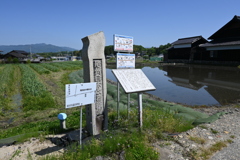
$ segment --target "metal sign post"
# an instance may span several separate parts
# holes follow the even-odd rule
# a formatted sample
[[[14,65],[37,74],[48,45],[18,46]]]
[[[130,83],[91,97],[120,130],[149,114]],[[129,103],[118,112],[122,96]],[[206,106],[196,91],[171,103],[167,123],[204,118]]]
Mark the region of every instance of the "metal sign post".
[[[120,84],[118,80],[117,83],[117,120],[119,120],[119,110],[120,96]]]
[[[142,127],[143,122],[142,117],[142,94],[140,91],[138,94],[138,118],[140,130]]]
[[[118,69],[135,68],[135,54],[130,54],[130,52],[133,52],[133,38],[132,36],[128,36],[122,35],[114,34],[113,38],[114,50],[118,52],[117,54],[116,67]],[[119,119],[119,112],[120,94],[120,85],[118,80],[117,85],[117,119]],[[128,95],[128,105],[127,115],[128,117],[130,99],[130,95]],[[126,53],[118,53],[120,52],[128,52]]]
[[[116,66],[117,69],[131,69],[135,68],[135,54],[125,53],[119,53],[118,51],[117,55]],[[119,111],[120,95],[120,85],[118,80],[117,83],[117,119],[119,119]],[[127,105],[128,103],[127,117],[129,118],[128,112],[129,112],[130,96],[129,94],[128,96],[128,100]]]
[[[79,141],[80,147],[82,144],[82,106],[80,106],[80,128],[79,135],[80,133]]]
[[[130,103],[130,94],[127,94],[128,96],[127,111],[127,117],[129,120],[129,115]]]
[[[149,91],[154,90],[156,89],[150,81],[146,76],[141,69],[113,69],[112,71],[115,76],[123,88],[126,93],[138,93],[138,117],[140,130],[143,124],[142,115],[142,92],[145,91]]]

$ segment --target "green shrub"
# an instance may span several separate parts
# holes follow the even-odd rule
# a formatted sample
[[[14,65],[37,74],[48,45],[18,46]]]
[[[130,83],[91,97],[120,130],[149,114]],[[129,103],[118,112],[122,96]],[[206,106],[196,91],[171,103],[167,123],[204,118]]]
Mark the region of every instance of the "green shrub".
[[[32,61],[28,59],[26,62],[28,64],[32,63],[30,62]]]
[[[23,98],[23,106],[25,111],[31,110],[43,110],[43,109],[55,107],[55,103],[52,94],[49,93],[43,83],[41,83],[36,75],[33,71],[28,65],[21,64],[19,65],[22,72],[22,78],[21,80],[24,100]]]
[[[130,134],[128,133],[106,134],[104,139],[93,139],[88,143],[84,145],[82,149],[78,147],[74,147],[69,149],[66,153],[60,156],[56,157],[52,156],[45,159],[69,159],[69,160],[73,159],[84,160],[93,158],[99,156],[108,155],[111,157],[117,157],[116,152],[120,152],[125,151],[124,157],[125,159],[138,160],[157,160],[159,155],[158,154],[158,153],[154,151],[152,147],[146,143],[145,136],[137,132],[135,132]]]
[[[11,95],[12,97],[15,88],[14,85],[17,80],[18,80],[17,77],[14,77],[14,72],[17,66],[16,66],[12,64],[5,64],[3,69],[1,70],[0,71],[0,81],[1,79],[0,88],[0,105],[1,109],[7,111],[5,110],[9,110],[13,107],[10,106],[11,99]]]
[[[31,96],[29,95],[24,97],[23,102],[23,107],[24,111],[33,110],[43,110],[47,108],[51,108],[55,107],[55,102],[52,96],[52,95],[49,94],[51,93],[46,92],[44,93],[40,96]]]
[[[19,59],[17,58],[13,58],[13,63],[19,63]]]

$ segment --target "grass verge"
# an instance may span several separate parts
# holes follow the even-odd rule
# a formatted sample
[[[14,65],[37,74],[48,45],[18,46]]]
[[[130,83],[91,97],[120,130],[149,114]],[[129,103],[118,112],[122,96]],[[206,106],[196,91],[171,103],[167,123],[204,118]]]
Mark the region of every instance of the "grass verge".
[[[209,159],[212,155],[218,151],[219,151],[223,148],[227,146],[228,143],[231,143],[227,141],[220,141],[218,142],[217,142],[210,147],[208,148],[200,148],[200,149],[197,153],[196,151],[194,155],[193,153],[193,157],[197,160],[203,159],[205,160]]]

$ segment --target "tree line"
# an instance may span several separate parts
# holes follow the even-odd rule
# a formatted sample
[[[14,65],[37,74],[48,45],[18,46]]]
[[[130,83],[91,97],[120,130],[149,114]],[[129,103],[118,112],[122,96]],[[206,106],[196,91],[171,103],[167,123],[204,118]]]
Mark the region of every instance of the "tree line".
[[[167,53],[167,47],[168,49],[171,45],[172,44],[168,43],[164,45],[161,45],[158,47],[145,48],[141,45],[133,45],[133,53],[139,53],[142,57],[142,55],[146,55],[153,56]],[[117,52],[114,51],[114,46],[112,45],[110,45],[105,47],[105,55],[116,55]]]
[[[153,56],[167,53],[167,47],[168,49],[171,45],[172,44],[168,43],[164,45],[159,45],[161,46],[157,47],[146,48],[141,45],[134,45],[133,48],[133,53],[137,54],[137,53],[142,56],[144,55]],[[78,50],[74,51],[62,51],[53,53],[53,52],[40,53],[36,53],[44,57],[48,57],[57,56],[55,57],[62,56],[74,56],[81,57],[81,50]],[[110,55],[116,55],[117,52],[114,51],[114,46],[112,45],[108,45],[110,46],[105,46],[105,51],[104,49],[105,56]]]

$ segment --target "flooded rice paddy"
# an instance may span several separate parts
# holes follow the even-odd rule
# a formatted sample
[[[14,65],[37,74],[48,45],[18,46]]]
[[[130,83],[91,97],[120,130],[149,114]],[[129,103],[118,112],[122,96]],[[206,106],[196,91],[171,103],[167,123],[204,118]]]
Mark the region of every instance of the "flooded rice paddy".
[[[150,67],[143,67],[142,69],[143,71],[156,88],[156,90],[148,92],[164,100],[188,105],[192,106],[201,105],[205,105],[210,106],[214,105],[221,106],[223,105],[240,103],[240,69],[233,67],[210,66],[196,65],[168,65],[170,66]],[[111,69],[107,69],[107,77],[108,79],[116,81],[116,79],[112,73]]]

